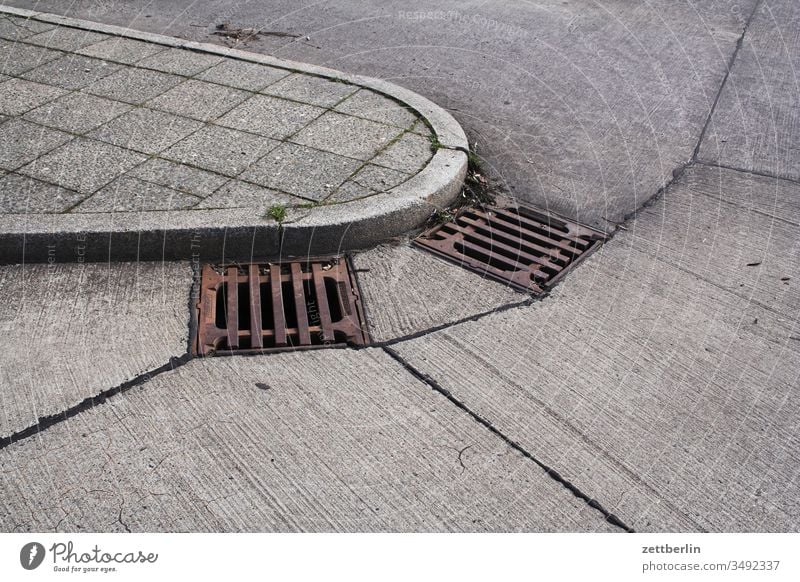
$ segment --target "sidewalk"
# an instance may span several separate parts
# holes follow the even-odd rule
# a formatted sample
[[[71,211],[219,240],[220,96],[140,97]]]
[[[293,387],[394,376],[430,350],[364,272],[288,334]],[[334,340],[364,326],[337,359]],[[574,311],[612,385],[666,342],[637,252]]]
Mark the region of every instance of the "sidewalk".
[[[233,259],[326,253],[368,246],[421,226],[437,208],[446,207],[458,194],[466,166],[466,140],[460,127],[448,114],[424,98],[388,83],[239,51],[44,14],[24,13],[28,18],[0,13],[0,123],[0,235],[5,242],[0,258],[5,263],[55,260],[76,261],[75,238],[83,240],[83,259]]]
[[[191,267],[185,262],[5,266],[0,269],[2,351],[9,355],[0,372],[0,472],[7,476],[0,491],[0,528],[7,531],[796,531],[800,525],[800,401],[800,293],[800,178],[796,171],[796,78],[800,47],[772,42],[800,27],[800,8],[788,1],[760,5],[730,50],[731,71],[717,89],[716,104],[669,185],[631,220],[544,299],[536,301],[399,242],[356,253],[354,259],[375,346],[364,349],[321,350],[264,356],[191,359],[186,355]]]

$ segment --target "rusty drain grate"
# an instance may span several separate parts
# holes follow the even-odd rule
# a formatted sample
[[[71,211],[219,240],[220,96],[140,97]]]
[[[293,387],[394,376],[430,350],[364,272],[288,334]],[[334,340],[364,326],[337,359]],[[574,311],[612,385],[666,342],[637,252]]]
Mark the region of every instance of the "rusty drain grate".
[[[333,345],[366,345],[369,340],[360,299],[346,259],[327,259],[277,263],[216,266],[204,265],[201,272],[195,349],[197,355],[265,352]]]
[[[495,206],[474,207],[461,209],[453,219],[420,235],[414,243],[474,271],[528,292],[540,293],[554,284],[573,266],[607,237],[601,232],[530,207],[519,206],[510,202],[502,202]]]

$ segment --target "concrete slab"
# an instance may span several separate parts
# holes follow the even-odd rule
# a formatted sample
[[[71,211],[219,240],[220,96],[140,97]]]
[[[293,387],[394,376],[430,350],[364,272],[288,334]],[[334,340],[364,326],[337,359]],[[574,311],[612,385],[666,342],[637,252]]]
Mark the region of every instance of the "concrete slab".
[[[143,59],[156,54],[164,50],[164,47],[131,39],[119,38],[112,37],[91,45],[85,47],[77,51],[80,54],[114,62],[126,64],[134,64]]]
[[[61,52],[19,42],[5,41],[0,41],[0,72],[9,75],[19,75],[41,65],[59,58],[63,56]]]
[[[131,110],[129,105],[107,99],[81,93],[70,93],[30,111],[23,118],[42,125],[73,133],[83,134]]]
[[[219,63],[223,60],[218,56],[183,50],[176,48],[170,48],[157,54],[139,61],[138,66],[152,69],[167,73],[175,74],[189,77],[197,74]]]
[[[54,25],[29,19],[3,15],[0,19],[0,38],[8,39],[14,41],[20,40],[48,30],[52,30]]]
[[[207,197],[228,181],[226,177],[199,169],[157,158],[153,158],[130,171],[127,175],[201,197]]]
[[[11,214],[33,214],[45,212],[63,212],[73,207],[83,199],[85,195],[72,191],[25,176],[10,173],[0,175],[0,212]]]
[[[357,91],[359,87],[352,84],[313,76],[293,74],[269,86],[263,92],[271,95],[328,108],[333,107],[347,97]]]
[[[800,180],[800,109],[798,105],[800,58],[800,41],[796,33],[800,23],[800,4],[792,1],[762,1],[750,24],[712,118],[699,152],[701,159],[743,169],[796,180]]]
[[[188,328],[188,295],[191,282],[191,269],[184,263],[87,264],[0,266],[0,288],[5,299],[0,307],[1,344],[5,362],[0,371],[0,437],[5,438],[37,423],[40,418],[59,413],[106,390],[162,365],[186,352]]]
[[[5,122],[0,133],[0,167],[9,170],[17,169],[34,160],[39,156],[56,148],[70,141],[74,136],[15,118]],[[44,172],[43,179],[51,181],[48,172]]]
[[[279,80],[289,75],[289,71],[241,61],[225,60],[195,77],[201,80],[252,91],[258,91]]]
[[[110,62],[74,54],[68,54],[63,57],[37,67],[23,74],[22,78],[36,82],[43,83],[69,90],[75,90],[80,89],[97,81],[119,70],[121,66]]]
[[[220,118],[217,123],[224,126],[265,136],[274,139],[283,140],[291,136],[324,113],[324,109],[311,105],[292,102],[265,95],[255,95]]]
[[[788,318],[795,318],[800,301],[800,238],[800,215],[788,213],[790,208],[797,208],[800,195],[800,185],[792,182],[706,166],[696,166],[687,171],[676,186],[659,205],[641,210],[641,215],[662,228],[634,228],[625,240],[634,248],[650,255],[656,256],[734,294]]]
[[[403,129],[345,115],[341,115],[334,112],[327,112],[304,128],[291,138],[293,142],[341,155],[366,161],[371,159],[401,135]],[[415,166],[422,167],[422,163]],[[403,168],[408,169],[408,164]]]
[[[163,153],[163,157],[185,165],[190,165],[230,177],[237,176],[280,144],[280,142],[227,128],[210,125],[204,127],[173,146]]]
[[[42,156],[20,169],[20,173],[54,183],[69,189],[88,194],[94,192],[118,176],[147,160],[146,156],[129,150],[101,142],[82,138],[76,138],[68,143]]]
[[[9,79],[0,84],[0,113],[11,116],[18,116],[32,109],[66,94],[65,90],[21,79]]]
[[[717,282],[715,271],[741,249],[741,240],[765,240],[758,211],[725,208],[729,204],[695,192],[701,183],[690,176],[668,191],[665,198],[583,264],[544,301],[399,344],[395,348],[406,361],[450,391],[453,396],[559,472],[637,530],[796,531],[800,523],[800,493],[798,445],[800,351],[796,294],[784,292],[785,303],[762,305],[757,296]],[[770,252],[787,266],[791,284],[800,275],[793,248],[779,241]],[[706,229],[709,201],[717,206],[718,227],[740,214],[732,229]],[[700,222],[685,226],[686,213],[678,210],[697,202]],[[724,176],[720,191],[738,190],[737,177]],[[698,235],[705,232],[715,243],[697,251]],[[763,205],[776,191],[756,187],[750,193],[764,193]],[[798,186],[777,191],[797,199]],[[683,236],[684,246],[673,244],[675,236]],[[666,244],[642,245],[642,241],[662,241]],[[698,167],[698,175],[717,171]],[[774,240],[781,240],[777,219]],[[760,285],[773,285],[764,276]]]
[[[76,51],[90,45],[100,42],[109,38],[108,36],[98,33],[78,29],[62,27],[57,27],[50,30],[26,37],[24,42],[64,51]]]
[[[289,143],[283,143],[253,165],[241,175],[241,179],[311,200],[323,200],[362,165],[361,161]]]
[[[174,87],[183,81],[183,77],[145,69],[125,68],[86,87],[84,91],[101,96],[136,105],[140,105]]]
[[[200,198],[163,186],[147,182],[127,176],[122,176],[99,190],[75,207],[72,211],[78,213],[115,212],[138,212],[189,209],[201,202]]]
[[[202,122],[143,107],[137,108],[106,123],[90,133],[88,137],[146,154],[157,154],[204,127]]]
[[[149,102],[147,106],[206,122],[217,119],[247,98],[249,94],[241,90],[196,80],[187,80]]]
[[[372,339],[376,341],[387,341],[455,322],[511,304],[523,303],[528,297],[500,284],[444,261],[422,250],[403,244],[399,245],[385,245],[354,255],[353,260],[362,294]]]
[[[335,107],[335,111],[338,111],[359,117],[405,129],[410,127],[418,121],[416,115],[404,106],[383,96],[372,92],[360,90],[344,100]]]
[[[541,469],[405,371],[383,351],[321,350],[273,357],[223,358],[193,361],[48,429],[42,434],[0,450],[0,471],[15,478],[1,481],[0,529],[7,531],[615,531],[599,513],[574,496]]]

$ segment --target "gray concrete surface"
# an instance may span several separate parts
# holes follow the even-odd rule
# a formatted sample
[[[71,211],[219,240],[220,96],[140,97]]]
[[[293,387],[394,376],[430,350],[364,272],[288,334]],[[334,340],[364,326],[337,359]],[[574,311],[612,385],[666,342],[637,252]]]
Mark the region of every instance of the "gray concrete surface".
[[[0,209],[0,236],[10,243],[0,247],[0,260],[7,263],[47,261],[49,246],[68,246],[76,232],[97,236],[116,234],[114,216],[127,213],[157,213],[162,228],[154,229],[151,221],[139,221],[138,259],[193,258],[195,251],[186,241],[181,215],[194,213],[192,230],[220,257],[246,259],[254,255],[272,257],[305,252],[305,247],[291,247],[292,237],[279,237],[286,208],[302,209],[304,218],[313,218],[318,252],[327,253],[374,244],[374,237],[359,238],[359,233],[369,233],[371,220],[382,223],[378,231],[386,240],[422,225],[436,209],[449,204],[459,193],[466,166],[466,138],[455,120],[430,101],[384,81],[366,79],[316,67],[128,29],[0,6],[0,36],[5,53],[0,84],[0,114],[13,118],[2,125],[0,167],[7,172]],[[192,169],[227,179],[212,195],[194,190],[181,176]],[[132,179],[136,169],[154,160],[163,162],[161,171],[176,174],[154,187]],[[25,204],[31,192],[37,200],[52,185],[67,190],[76,198],[68,205]],[[393,173],[392,179],[372,180],[368,186],[361,185],[363,168]],[[250,211],[244,224],[231,212],[206,212],[234,208]],[[37,216],[20,230],[20,207]],[[343,218],[357,225],[346,237],[338,230]],[[273,236],[254,240],[248,230],[273,230]],[[459,151],[460,164],[447,163],[454,155],[451,150],[438,151],[439,144]],[[19,175],[29,178],[34,187],[15,189]],[[261,195],[224,195],[259,188]],[[123,248],[122,259],[129,242],[123,238],[110,246]],[[51,28],[34,34],[30,21]],[[239,74],[244,77],[233,86],[225,84]],[[91,217],[75,220],[73,214],[91,213]],[[413,193],[402,185],[414,179]],[[332,214],[325,211],[327,205],[340,206]]]
[[[403,244],[399,245],[385,245],[354,255],[353,261],[362,295],[371,338],[375,341],[386,341],[421,332],[529,300],[529,295],[519,293],[506,286],[459,267],[422,250]]]
[[[800,180],[800,62],[800,41],[797,31],[800,26],[800,3],[764,0],[760,4],[747,31],[728,80],[721,95],[699,153],[701,159],[733,167],[791,179]]]
[[[182,356],[187,351],[189,314],[188,301],[192,272],[187,263],[88,264],[0,266],[0,293],[4,299],[0,305],[0,350],[4,354],[0,371],[0,439],[36,424],[40,418],[59,413],[108,389],[168,363],[170,358]]]
[[[690,159],[746,22],[757,0],[716,0],[709,2],[658,0],[635,4],[618,0],[602,3],[554,0],[533,3],[512,1],[448,0],[432,4],[421,0],[399,3],[353,1],[313,2],[274,0],[268,2],[197,0],[137,0],[123,3],[64,0],[8,0],[13,5],[51,11],[195,40],[242,46],[250,50],[389,80],[415,91],[446,107],[466,129],[491,176],[515,195],[604,228],[639,207],[670,179],[674,169]],[[254,27],[266,32],[258,40],[240,43],[213,34],[215,25],[226,22],[235,27]],[[274,36],[269,32],[294,33],[297,38]]]
[[[603,513],[578,503],[553,476],[543,481],[534,459],[548,465],[579,491],[639,531],[800,531],[797,387],[800,360],[798,235],[800,200],[796,175],[796,3],[784,0],[737,2],[563,3],[440,3],[435,12],[419,1],[396,8],[365,3],[211,2],[61,2],[46,4],[83,17],[324,64],[394,80],[446,104],[468,130],[492,176],[520,196],[606,226],[605,221],[638,209],[638,217],[543,300],[458,323],[507,302],[505,290],[406,247],[381,247],[356,257],[376,337],[416,336],[381,350],[342,350],[190,363],[0,451],[2,529],[229,530],[257,529],[362,530],[599,530]],[[315,220],[295,212],[282,235],[310,253],[318,242]],[[215,23],[263,27],[261,39],[245,44],[210,35]],[[156,185],[206,184],[201,174],[172,175],[158,167],[146,169]],[[363,195],[391,173],[361,176],[342,197]],[[99,96],[136,105],[149,81],[133,78],[130,102],[105,87]],[[7,105],[35,100],[40,86],[17,84]],[[36,47],[5,61],[18,69],[52,49]],[[242,77],[235,89],[260,91],[246,71],[225,71],[218,78]],[[655,204],[641,208],[677,168],[676,178]],[[65,342],[91,332],[77,323],[61,332]],[[383,223],[356,233],[365,240],[381,240]],[[337,237],[348,236],[348,217],[333,215]],[[463,154],[446,151],[438,163],[463,164]],[[171,88],[170,71],[156,76],[161,94]],[[65,200],[35,189],[31,201]],[[116,58],[129,59],[142,47],[125,46]],[[180,223],[191,235],[192,219],[175,210]],[[364,117],[391,127],[395,116]],[[270,35],[271,31],[299,33],[295,39]],[[42,287],[47,275],[39,272],[31,285]],[[257,193],[231,190],[238,196],[259,198]],[[28,228],[18,219],[1,227]],[[393,147],[401,160],[406,143]],[[11,34],[0,19],[0,37]]]
[[[266,358],[224,358],[196,360],[52,428],[44,434],[0,450],[0,473],[4,474],[0,507],[0,531],[481,531],[560,530],[619,531],[540,469],[413,377],[381,350],[355,352],[338,350],[287,354]]]
[[[692,169],[656,204],[567,278],[545,301],[401,343],[394,347],[409,364],[431,377],[464,404],[599,501],[635,530],[796,531],[800,525],[800,458],[798,454],[800,355],[797,285],[800,273],[797,248],[800,225],[771,216],[774,200],[795,205],[800,189],[796,184],[700,166]],[[727,200],[748,199],[750,210]],[[747,268],[746,263],[760,260],[764,264]]]

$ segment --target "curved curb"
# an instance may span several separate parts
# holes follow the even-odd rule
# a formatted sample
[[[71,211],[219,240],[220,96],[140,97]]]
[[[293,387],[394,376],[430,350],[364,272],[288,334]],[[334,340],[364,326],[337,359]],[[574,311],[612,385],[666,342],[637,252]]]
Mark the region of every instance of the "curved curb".
[[[468,141],[459,123],[444,109],[419,94],[386,81],[207,43],[202,43],[46,13],[0,5],[0,13],[63,26],[200,52],[341,81],[371,90],[408,106],[424,119],[441,145],[425,167],[409,180],[387,191],[358,201],[315,208],[313,213],[282,225],[272,222],[256,221],[251,209],[172,211],[151,211],[144,213],[119,214],[1,215],[0,223],[0,263],[114,260],[170,260],[183,259],[217,261],[330,254],[367,247],[404,234],[421,226],[434,210],[447,206],[458,196],[466,174]]]

